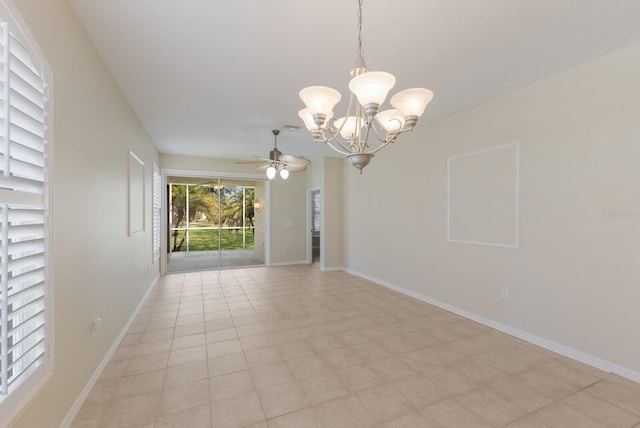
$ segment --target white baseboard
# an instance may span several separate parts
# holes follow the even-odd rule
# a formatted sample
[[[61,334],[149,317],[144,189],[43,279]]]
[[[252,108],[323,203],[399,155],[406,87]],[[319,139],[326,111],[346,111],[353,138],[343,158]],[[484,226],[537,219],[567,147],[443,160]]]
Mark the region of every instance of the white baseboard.
[[[320,270],[325,272],[342,271],[348,271],[343,267],[321,267]]]
[[[271,263],[269,266],[273,267],[280,266],[299,265],[302,264],[310,264],[306,261],[308,260],[300,260],[302,261],[297,261],[279,262]]]
[[[406,295],[430,304],[510,335],[575,360],[586,364],[607,372],[612,373],[630,380],[640,383],[640,372],[625,367],[566,346],[501,323],[429,297],[389,282],[362,273],[345,267],[344,271]]]
[[[157,275],[151,283],[142,299],[121,331],[86,384],[61,423],[59,428],[67,428],[71,425],[100,376],[106,366],[117,349],[122,340],[141,309],[149,294],[158,282],[160,275]]]

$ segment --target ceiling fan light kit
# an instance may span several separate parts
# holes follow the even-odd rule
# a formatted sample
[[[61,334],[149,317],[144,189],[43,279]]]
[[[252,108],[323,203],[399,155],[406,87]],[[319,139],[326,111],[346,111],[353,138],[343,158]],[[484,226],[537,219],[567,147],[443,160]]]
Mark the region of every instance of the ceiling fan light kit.
[[[277,148],[277,140],[280,130],[276,129],[272,131],[274,138],[274,148],[269,153],[269,158],[258,158],[260,161],[240,161],[235,163],[246,164],[260,164],[257,169],[260,171],[265,171],[267,177],[270,181],[278,175],[285,180],[289,177],[290,172],[298,172],[306,170],[311,161],[306,158],[284,154]],[[289,125],[284,128],[287,130],[297,130],[297,127]]]
[[[395,142],[399,135],[413,129],[426,107],[433,97],[433,91],[423,88],[414,88],[403,90],[389,99],[393,109],[379,110],[395,83],[395,77],[390,73],[379,71],[368,71],[363,55],[362,46],[362,0],[358,0],[358,42],[356,66],[351,72],[352,78],[349,83],[350,97],[348,109],[344,117],[334,119],[333,107],[341,100],[341,95],[337,90],[324,86],[313,86],[302,89],[299,94],[306,107],[297,113],[316,141],[324,142],[334,150],[345,156],[354,167],[362,174],[362,170],[376,153],[389,144]]]

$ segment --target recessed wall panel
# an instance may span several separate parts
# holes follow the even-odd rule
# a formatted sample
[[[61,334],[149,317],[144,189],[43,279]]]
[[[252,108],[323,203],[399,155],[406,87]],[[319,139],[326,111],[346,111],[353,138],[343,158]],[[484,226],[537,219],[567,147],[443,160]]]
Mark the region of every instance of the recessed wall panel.
[[[130,150],[129,153],[129,226],[129,235],[144,231],[144,191],[144,162]]]
[[[448,161],[448,240],[452,242],[517,248],[519,244],[518,227],[518,207],[519,147],[518,142],[450,157]]]

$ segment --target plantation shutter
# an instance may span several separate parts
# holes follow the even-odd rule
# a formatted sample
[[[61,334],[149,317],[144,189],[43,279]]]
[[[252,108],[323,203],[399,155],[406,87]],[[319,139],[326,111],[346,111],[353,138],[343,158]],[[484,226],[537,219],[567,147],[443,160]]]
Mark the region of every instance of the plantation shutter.
[[[312,202],[311,200],[312,208],[312,234],[320,234],[320,190],[314,190],[311,193]]]
[[[46,238],[45,185],[46,170],[45,107],[46,102],[44,81],[31,62],[29,53],[10,32],[6,23],[2,23],[0,78],[0,305],[0,399],[20,384],[44,362],[46,350],[45,323],[46,261]]]
[[[160,226],[161,218],[161,177],[159,168],[154,162],[153,167],[153,228],[153,261],[157,260],[160,256],[160,236],[161,224]]]

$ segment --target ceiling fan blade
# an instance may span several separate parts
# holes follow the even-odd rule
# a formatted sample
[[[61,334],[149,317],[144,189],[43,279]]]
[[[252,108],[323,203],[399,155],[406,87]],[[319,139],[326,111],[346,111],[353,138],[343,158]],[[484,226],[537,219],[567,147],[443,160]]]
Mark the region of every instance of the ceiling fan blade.
[[[247,164],[252,163],[263,163],[257,167],[257,171],[266,171],[269,167],[274,167],[278,170],[285,169],[291,172],[298,172],[306,170],[311,161],[301,156],[293,156],[284,154],[277,149],[277,136],[279,133],[278,129],[273,131],[275,139],[275,144],[274,148],[270,153],[268,159],[255,156],[253,157],[261,160],[260,162],[254,161],[247,161],[235,162],[238,163],[243,163]]]
[[[288,167],[302,168],[306,168],[307,167],[309,163],[305,162],[287,162],[284,164]]]
[[[285,162],[288,165],[294,165],[305,166],[312,162],[311,161],[307,159],[302,157],[298,157],[290,155],[282,155],[278,158],[281,162]]]
[[[294,156],[294,159],[295,157],[297,163],[303,164],[307,165],[311,163],[311,160],[305,158],[301,156]]]
[[[282,154],[279,156],[279,160],[282,162],[291,162],[295,161],[296,158],[295,157],[291,155]]]
[[[299,166],[288,164],[286,165],[286,169],[290,171],[291,172],[299,172],[304,171],[308,168],[305,166]]]
[[[238,164],[260,164],[264,162],[260,160],[251,160],[249,161],[236,161],[233,163]]]

